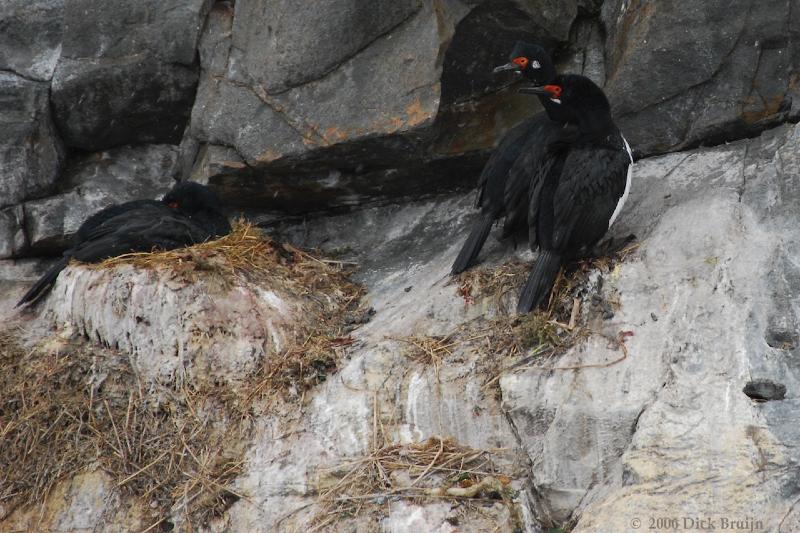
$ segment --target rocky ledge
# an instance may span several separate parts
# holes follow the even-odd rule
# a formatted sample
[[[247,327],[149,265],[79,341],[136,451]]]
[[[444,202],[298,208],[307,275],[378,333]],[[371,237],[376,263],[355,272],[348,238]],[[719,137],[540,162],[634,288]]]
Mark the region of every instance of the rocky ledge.
[[[446,437],[464,448],[498,454],[493,463],[508,480],[508,501],[406,500],[390,492],[364,499],[368,512],[337,516],[322,529],[458,531],[571,528],[575,531],[625,531],[635,523],[666,516],[752,521],[767,530],[792,531],[800,526],[795,423],[798,414],[798,292],[800,284],[797,201],[800,170],[800,127],[786,125],[737,143],[644,159],[636,165],[631,199],[612,236],[636,235],[636,245],[609,266],[592,262],[579,293],[581,335],[564,349],[545,353],[504,349],[493,327],[504,319],[503,298],[465,290],[447,274],[473,212],[470,195],[453,196],[273,227],[270,231],[305,248],[320,247],[360,266],[356,277],[365,287],[364,303],[375,311],[370,320],[355,329],[335,372],[296,399],[255,415],[243,446],[241,469],[225,483],[233,498],[201,527],[208,531],[292,531],[320,518],[326,475],[340,481],[346,466],[370,456],[378,443],[406,446]],[[2,522],[10,528],[38,527],[61,531],[86,530],[89,515],[93,530],[121,530],[148,524],[148,504],[118,489],[103,469],[81,473],[57,485],[58,503],[17,509]],[[65,272],[40,320],[69,312],[72,321],[96,321],[88,307],[68,303],[66,295],[86,291],[110,292],[117,282],[140,283],[141,273],[117,272],[111,280],[73,268]],[[483,273],[501,272],[511,261],[528,260],[531,254],[508,243],[490,242],[480,268]],[[177,504],[163,521],[188,528],[185,509]],[[145,305],[140,310],[156,322],[162,313]],[[47,328],[60,333],[63,320],[54,320]],[[255,307],[270,299],[251,295]],[[123,343],[116,347],[123,355],[133,349]]]

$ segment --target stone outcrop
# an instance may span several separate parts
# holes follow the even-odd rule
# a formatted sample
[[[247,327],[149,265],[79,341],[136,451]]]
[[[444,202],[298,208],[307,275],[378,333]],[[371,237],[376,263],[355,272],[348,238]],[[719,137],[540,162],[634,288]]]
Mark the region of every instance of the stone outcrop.
[[[757,135],[763,129],[800,118],[797,105],[798,49],[796,0],[771,0],[765,3],[680,2],[662,6],[644,2],[519,0],[404,0],[400,2],[319,2],[248,0],[238,1],[184,0],[105,3],[99,7],[83,0],[38,0],[32,3],[8,2],[0,9],[7,44],[0,53],[0,88],[8,98],[6,140],[0,139],[5,178],[0,185],[0,250],[5,257],[29,254],[12,220],[19,219],[21,202],[63,193],[64,161],[126,145],[170,143],[179,147],[179,175],[211,184],[230,206],[256,212],[300,214],[399,201],[470,187],[490,149],[507,130],[540,109],[538,102],[507,87],[510,78],[491,74],[517,39],[536,41],[553,51],[560,70],[584,73],[606,88],[623,131],[639,155],[650,155]],[[52,246],[29,253],[57,252]]]
[[[0,169],[2,176],[0,183],[0,208],[15,204],[26,198],[46,195],[60,176],[64,153],[50,114],[50,107],[48,97],[49,91],[46,83],[33,81],[15,74],[0,71],[0,101],[4,103],[0,109],[0,125],[2,129],[0,136]]]
[[[751,135],[769,126],[800,116],[798,85],[800,73],[800,51],[797,32],[800,10],[796,0],[772,0],[755,4],[745,1],[713,1],[698,3],[689,0],[665,3],[612,0],[603,3],[602,19],[607,30],[606,53],[609,74],[606,88],[621,126],[632,144],[641,155],[677,150],[702,144],[715,144]]]
[[[0,7],[0,25],[3,29],[0,39],[0,71],[8,71],[30,80],[48,82],[52,79],[53,73],[61,53],[63,26],[64,0],[7,0]]]
[[[123,147],[74,158],[67,167],[60,179],[60,192],[55,195],[28,201],[0,210],[0,234],[6,233],[5,248],[0,247],[0,257],[19,257],[30,254],[58,253],[68,246],[69,240],[88,215],[112,204],[142,198],[154,198],[164,193],[172,187],[178,171],[178,148],[170,145],[148,145],[140,147]]]
[[[179,143],[194,100],[197,81],[196,48],[200,30],[209,4],[208,0],[175,0],[168,2],[149,0],[133,3],[122,1],[105,2],[101,4],[82,0],[68,0],[64,10],[64,36],[59,60],[53,77],[52,98],[55,119],[67,146],[93,151],[134,143]]]
[[[299,226],[284,224],[274,229],[299,244],[346,251],[344,258],[357,261],[374,317],[353,333],[357,340],[339,374],[312,390],[299,418],[294,409],[271,411],[258,418],[243,472],[232,485],[237,494],[247,495],[207,526],[210,531],[288,531],[308,523],[314,513],[318,474],[358,457],[370,449],[376,418],[386,433],[401,442],[422,441],[433,435],[446,435],[474,448],[503,448],[515,455],[515,504],[530,532],[574,522],[576,531],[626,530],[635,519],[645,522],[668,511],[678,516],[760,520],[764,529],[790,531],[800,525],[796,509],[796,433],[791,422],[798,416],[797,332],[800,321],[793,303],[800,283],[797,267],[797,177],[800,173],[800,126],[786,126],[735,144],[644,159],[636,165],[630,201],[612,234],[618,238],[634,233],[641,244],[637,251],[607,273],[594,272],[604,283],[588,286],[582,311],[592,333],[562,355],[511,370],[526,354],[497,356],[485,342],[455,344],[436,366],[422,364],[407,356],[405,339],[413,335],[448,335],[458,328],[486,327],[482,318],[503,314],[493,297],[467,304],[447,275],[473,212],[470,195],[459,195],[389,208],[372,208]],[[455,503],[412,503],[389,499],[381,526],[385,531],[435,530],[451,523],[459,508]],[[94,320],[92,308],[64,307],[62,294],[82,292],[88,275],[75,270],[58,283],[49,313],[71,312],[74,320]],[[492,268],[514,256],[527,260],[531,253],[491,239],[481,260]],[[99,489],[113,529],[118,495],[106,484],[92,485],[71,496],[70,510]],[[97,271],[85,291],[123,295]],[[611,318],[592,314],[591,293],[615,304]],[[482,515],[505,525],[505,508],[486,505]],[[371,528],[360,519],[346,519],[332,527]],[[620,331],[629,332],[624,351],[613,340]]]
[[[395,443],[420,442],[437,434],[478,449],[507,449],[512,505],[487,503],[465,518],[458,503],[380,499],[381,516],[345,518],[330,528],[397,531],[506,530],[515,515],[529,532],[572,526],[574,531],[621,531],[663,516],[741,519],[760,520],[764,530],[799,531],[797,448],[800,260],[798,233],[800,119],[800,5],[794,0],[688,2],[504,0],[301,1],[289,0],[90,2],[83,0],[9,1],[0,10],[0,317],[17,319],[12,304],[50,257],[58,256],[85,215],[115,202],[160,195],[180,176],[211,184],[232,208],[245,210],[283,239],[357,262],[373,317],[357,329],[338,372],[306,391],[303,402],[257,413],[241,471],[229,483],[239,497],[203,526],[207,531],[290,531],[305,528],[316,512],[320,474],[362,457],[373,447],[377,425]],[[631,196],[612,233],[616,238],[635,234],[641,247],[607,273],[593,272],[580,309],[590,334],[561,356],[524,362],[525,355],[496,354],[483,335],[514,293],[467,303],[448,271],[473,216],[471,187],[490,149],[507,130],[540,108],[491,73],[518,38],[541,42],[552,51],[561,71],[583,72],[605,87],[620,126],[639,156]],[[207,289],[125,267],[111,273],[70,266],[62,275],[30,336],[80,336],[87,347],[112,346],[134,362],[155,389],[179,375],[185,382],[227,380],[235,384],[264,354],[276,352],[297,317],[281,306],[288,299],[249,289],[230,298],[207,298]],[[18,509],[7,517],[0,501],[0,529],[143,530],[162,519],[162,527],[189,528],[179,504],[164,516],[118,489],[112,475],[97,469],[59,482],[45,507]],[[409,336],[449,336],[458,329],[476,338],[449,348],[436,363],[425,364],[407,355]],[[492,269],[510,258],[529,261],[531,252],[489,239],[481,261]],[[591,305],[592,293],[610,307],[599,316]],[[282,216],[334,211],[302,221]]]
[[[210,14],[200,47],[202,75],[189,132],[201,147],[194,172],[218,186],[228,202],[244,206],[299,212],[354,205],[381,198],[409,197],[408,186],[420,184],[428,193],[456,186],[462,167],[477,168],[473,159],[452,161],[451,157],[490,147],[507,125],[491,118],[509,97],[488,99],[477,119],[483,130],[477,140],[458,133],[458,120],[442,111],[457,103],[470,106],[501,84],[490,72],[518,37],[555,44],[555,40],[532,18],[533,1],[526,9],[509,0],[471,9],[459,2],[323,2],[307,8],[304,2],[279,3],[253,0],[234,4],[217,3]],[[570,25],[576,9],[561,11],[551,8],[548,12],[562,27]],[[302,22],[305,32],[302,36],[291,30]],[[526,116],[529,111],[510,119],[512,125]]]

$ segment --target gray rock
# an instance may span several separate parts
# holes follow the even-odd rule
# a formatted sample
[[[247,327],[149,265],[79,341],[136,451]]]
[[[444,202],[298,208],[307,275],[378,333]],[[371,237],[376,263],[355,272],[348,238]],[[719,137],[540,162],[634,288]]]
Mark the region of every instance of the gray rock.
[[[48,87],[46,83],[31,81],[10,73],[0,72],[0,156],[0,208],[18,203],[25,199],[43,195],[50,191],[58,178],[63,158],[63,150],[51,118],[48,97]]]
[[[420,0],[321,0],[311,3],[300,0],[240,0],[236,3],[233,27],[230,81],[260,86],[269,94],[275,94],[323,77],[364,49],[377,39],[401,25],[421,8]],[[395,69],[403,63],[396,62]]]
[[[52,77],[61,49],[64,6],[64,0],[5,0],[0,7],[0,70],[7,70],[30,79],[40,81],[49,81]]]
[[[745,1],[712,1],[699,3],[687,0],[665,3],[615,1],[604,3],[602,18],[607,29],[606,56],[609,60],[607,89],[621,127],[639,154],[649,154],[735,139],[757,133],[765,128],[798,116],[798,90],[795,81],[800,72],[795,34],[800,15],[796,0],[771,0],[755,4]]]
[[[16,205],[0,210],[0,259],[20,256],[27,251],[28,245],[28,240],[24,230],[24,214],[22,205]]]
[[[561,56],[561,61],[556,66],[558,72],[578,73],[588,77],[601,87],[605,84],[605,60],[603,52],[604,48],[602,24],[595,18],[579,18],[573,26],[572,35],[566,49]]]
[[[274,356],[292,341],[296,325],[304,315],[303,300],[299,295],[293,300],[280,293],[243,283],[221,290],[213,282],[189,283],[177,279],[168,271],[155,272],[124,265],[110,269],[99,270],[81,266],[69,267],[62,272],[40,315],[45,328],[49,324],[62,331],[78,332],[128,356],[146,388],[152,390],[162,386],[180,388],[185,383],[241,382],[254,371],[264,358]]]
[[[646,527],[651,516],[710,516],[720,527],[722,518],[745,516],[762,521],[762,530],[793,530],[800,522],[794,503],[798,497],[797,418],[800,414],[800,349],[785,332],[797,332],[796,294],[800,293],[800,249],[797,238],[800,162],[800,126],[782,126],[753,139],[722,146],[645,159],[636,164],[631,198],[612,233],[616,237],[635,232],[642,244],[638,251],[604,276],[601,299],[618,302],[612,320],[591,322],[591,335],[559,357],[532,363],[543,367],[501,371],[521,358],[486,353],[483,342],[455,346],[436,369],[408,359],[401,339],[410,335],[445,335],[462,326],[481,327],[474,319],[500,312],[489,300],[467,306],[447,273],[474,216],[470,194],[435,199],[278,226],[283,236],[305,246],[321,245],[359,262],[367,300],[377,313],[353,334],[357,340],[337,375],[309,392],[300,416],[295,406],[262,412],[254,420],[253,439],[234,489],[245,496],[209,527],[211,531],[272,531],[304,527],[313,515],[318,477],[368,452],[375,437],[375,420],[392,442],[418,441],[439,433],[478,448],[505,448],[522,524],[530,532],[574,522],[576,531],[628,531],[636,518]],[[159,286],[138,273],[109,273],[72,269],[54,292],[49,313],[127,347],[124,332],[144,326],[108,319],[134,279],[151,296]],[[447,502],[401,504],[388,497],[382,519],[386,528],[430,530],[440,527],[457,507]],[[756,402],[742,391],[748,383],[768,381],[786,393],[783,400]],[[489,239],[483,262],[492,266],[514,255],[529,259],[529,253]],[[152,331],[142,350],[159,362],[174,340]],[[237,351],[234,360],[211,367],[211,372],[247,369],[248,358]],[[153,296],[134,302],[156,319],[176,316],[149,308]],[[337,529],[370,530],[368,518],[358,518]],[[147,380],[159,376],[159,367],[141,359]],[[625,342],[627,356],[614,340],[620,331],[632,332]],[[492,508],[481,509],[496,521],[507,515]],[[486,382],[499,375],[500,390],[487,388]],[[86,305],[86,292],[104,305]],[[230,304],[248,316],[240,300]],[[192,327],[189,316],[177,331]],[[187,373],[187,379],[202,379],[202,374]],[[171,290],[166,279],[158,290]]]
[[[120,59],[143,55],[169,63],[175,63],[189,66],[195,63],[196,46],[204,18],[211,1],[207,0],[170,0],[159,2],[152,0],[145,0],[132,4],[123,0],[111,0],[99,4],[90,0],[66,0],[63,57],[71,59]]]
[[[611,320],[592,325],[595,334],[562,357],[544,364],[554,367],[613,364],[579,370],[521,370],[501,377],[502,401],[518,445],[532,464],[530,512],[538,526],[558,526],[573,518],[579,531],[627,531],[634,517],[644,521],[669,509],[680,517],[712,514],[719,527],[721,518],[742,514],[762,520],[765,530],[775,530],[785,514],[784,530],[799,519],[797,512],[786,514],[797,497],[793,424],[787,422],[797,416],[798,347],[792,336],[799,324],[793,296],[800,291],[796,229],[797,215],[800,126],[785,126],[765,133],[760,138],[714,148],[641,160],[635,167],[632,195],[612,234],[619,237],[635,232],[643,244],[640,252],[605,277],[603,296],[621,303]],[[447,270],[465,234],[469,197],[392,208],[370,209],[357,214],[311,221],[298,231],[285,233],[306,244],[351,250],[350,256],[359,261],[376,316],[358,332],[374,362],[383,351],[369,347],[384,338],[416,334],[443,334],[475,317],[447,285]],[[402,433],[420,439],[437,430],[479,446],[488,444],[486,434],[508,443],[509,424],[467,414],[473,405],[493,412],[486,398],[475,397],[469,384],[452,378],[475,370],[467,356],[452,367],[443,364],[441,380],[411,371],[397,394],[404,409]],[[742,391],[747,383],[759,380],[786,387],[786,400],[757,404]],[[512,251],[490,240],[483,260],[493,264]],[[621,330],[635,333],[626,340],[627,359],[614,340]],[[395,361],[392,371],[403,373],[401,361]],[[477,313],[489,311],[479,303]],[[460,392],[448,392],[453,383]]]
[[[209,0],[173,0],[166,2],[151,0],[133,3],[116,1],[98,4],[85,0],[70,0],[66,3],[63,50],[54,75],[52,91],[53,108],[57,123],[67,145],[87,150],[100,150],[125,144],[140,143],[179,143],[189,116],[197,84],[196,47],[202,23],[209,4]]]
[[[190,67],[169,64],[147,58],[133,56],[111,61],[88,59],[77,60],[62,58],[56,70],[52,87],[52,100],[55,119],[67,145],[89,151],[97,151],[130,143],[166,143],[177,144],[180,140],[188,119],[197,81],[197,71]]]
[[[71,162],[64,173],[62,194],[24,203],[25,233],[32,251],[39,253],[59,253],[66,248],[72,235],[89,215],[112,204],[143,198],[154,198],[170,189],[177,174],[177,147],[165,145],[151,145],[139,147],[125,147],[81,157]]]
[[[518,0],[517,3],[524,11],[528,12],[536,23],[544,28],[555,40],[563,42],[568,40],[572,24],[578,14],[579,0]]]
[[[37,259],[13,260],[0,260],[0,297],[0,319],[5,323],[12,323],[18,316],[19,309],[14,306],[35,280],[39,278],[50,265],[52,261]],[[4,510],[0,508],[0,515]]]
[[[454,0],[442,3],[426,1],[383,4],[314,5],[319,15],[299,9],[298,13],[269,19],[264,30],[264,14],[287,4],[254,1],[215,4],[200,44],[202,74],[189,132],[201,145],[231,148],[245,165],[234,171],[226,167],[218,174],[208,174],[208,167],[225,167],[231,156],[216,163],[212,156],[225,150],[200,150],[194,174],[206,174],[211,183],[217,185],[228,203],[238,206],[306,212],[409,196],[443,191],[473,180],[487,151],[505,131],[538,109],[536,102],[509,91],[497,91],[509,81],[492,75],[492,68],[503,61],[517,38],[556,44],[550,26],[536,24],[531,13],[537,2],[491,2],[473,6]],[[575,16],[575,4],[566,3],[560,13],[562,25],[570,26]],[[299,24],[301,12],[305,23],[303,37],[286,29]],[[373,9],[381,11],[376,23],[365,23]],[[558,13],[549,6],[549,17]]]

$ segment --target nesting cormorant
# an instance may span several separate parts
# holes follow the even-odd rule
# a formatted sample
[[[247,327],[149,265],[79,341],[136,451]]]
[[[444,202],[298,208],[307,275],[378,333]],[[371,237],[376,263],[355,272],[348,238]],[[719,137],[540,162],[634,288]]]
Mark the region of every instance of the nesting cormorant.
[[[578,75],[559,75],[548,85],[523,87],[520,92],[536,94],[569,111],[578,120],[577,128],[564,129],[558,138],[548,143],[544,157],[538,165],[529,167],[531,177],[528,210],[529,239],[532,251],[539,247],[540,253],[521,293],[517,309],[521,314],[546,304],[555,280],[564,261],[571,259],[600,240],[620,213],[630,188],[633,157],[629,146],[612,119],[609,103],[603,91],[588,78]]]
[[[546,110],[522,122],[507,133],[493,152],[479,177],[476,207],[480,207],[481,215],[466,240],[451,269],[452,274],[457,274],[469,268],[475,261],[495,221],[505,216],[502,238],[507,237],[524,225],[527,206],[529,174],[519,169],[521,158],[525,158],[524,168],[536,164],[549,140],[560,133],[565,124],[573,122],[569,109],[555,104],[543,95],[540,100]],[[549,83],[557,74],[547,51],[538,45],[518,42],[513,49],[508,63],[496,68],[494,73],[512,71],[527,81],[537,85]]]
[[[133,252],[147,252],[155,249],[167,250],[202,242],[229,233],[231,229],[217,196],[205,186],[190,182],[177,183],[160,201],[150,200],[138,200],[110,206],[90,216],[80,227],[74,236],[70,248],[64,252],[62,258],[43,274],[18,302],[17,306],[34,303],[48,293],[60,273],[73,258],[81,262],[94,263],[112,257]]]

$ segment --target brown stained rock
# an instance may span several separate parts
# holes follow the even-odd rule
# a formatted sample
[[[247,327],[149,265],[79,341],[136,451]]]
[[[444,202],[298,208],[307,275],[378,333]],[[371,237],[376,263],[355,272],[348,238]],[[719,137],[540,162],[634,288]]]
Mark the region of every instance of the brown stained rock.
[[[604,3],[602,19],[607,29],[606,48],[608,81],[605,87],[621,128],[636,151],[642,155],[685,149],[702,143],[713,144],[752,135],[766,128],[798,116],[796,81],[800,68],[794,37],[793,0],[771,0],[759,3],[711,1],[702,3],[683,1],[665,3],[616,0]]]
[[[503,109],[508,98],[493,94],[510,80],[492,75],[492,68],[504,60],[516,38],[553,44],[576,17],[576,2],[568,2],[560,7],[548,2],[502,0],[498,2],[425,1],[362,5],[354,1],[347,5],[320,3],[311,14],[302,6],[292,12],[290,0],[278,4],[254,0],[234,4],[218,3],[212,10],[200,43],[201,78],[188,134],[202,146],[216,147],[200,152],[192,175],[201,175],[217,188],[228,203],[236,206],[303,213],[404,197],[410,192],[429,194],[471,185],[485,154],[505,131],[539,109],[536,100],[518,98],[513,115]],[[226,149],[236,153],[246,166],[235,170],[223,162],[231,158],[221,155]],[[533,12],[544,5],[549,24]],[[366,24],[373,9],[378,14]]]

